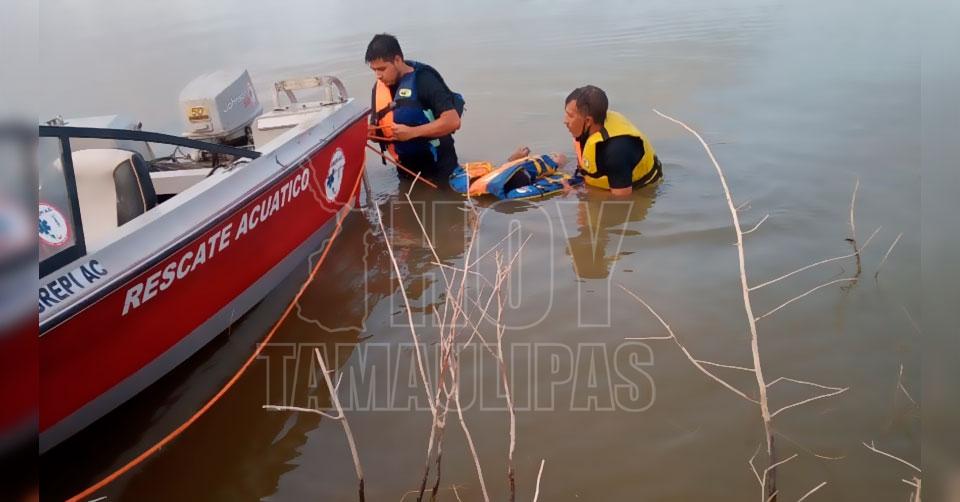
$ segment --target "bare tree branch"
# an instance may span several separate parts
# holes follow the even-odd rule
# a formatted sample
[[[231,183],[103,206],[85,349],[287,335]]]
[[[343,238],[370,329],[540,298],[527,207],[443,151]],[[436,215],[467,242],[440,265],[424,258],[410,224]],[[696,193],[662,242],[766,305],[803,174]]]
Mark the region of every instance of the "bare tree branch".
[[[828,390],[838,390],[842,388],[836,387],[828,386],[807,381],[799,380],[791,378],[785,377],[780,377],[768,384],[768,388],[772,387],[772,386],[781,381],[786,381],[794,383],[803,385],[807,385]]]
[[[763,485],[763,481],[754,463],[754,461],[762,446],[762,444],[758,444],[758,447],[748,461],[748,464],[756,478],[757,481],[762,491]]]
[[[740,366],[721,364],[705,360],[697,359],[696,362],[707,365],[724,368],[738,370],[748,372],[753,372],[754,370],[753,368],[749,368]]]
[[[314,349],[315,354],[325,381],[330,392],[331,401],[341,418],[340,422],[346,436],[353,460],[358,481],[359,500],[363,502],[365,497],[364,492],[364,477],[359,457],[357,447],[349,423],[345,415],[338,396],[334,390],[334,386],[331,380],[321,353],[319,349]]]
[[[750,291],[754,291],[766,286],[771,285],[775,283],[799,273],[815,267],[821,265],[849,258],[855,257],[857,253],[851,253],[849,254],[835,257],[819,261],[809,265],[800,268],[771,280],[765,282],[758,285],[753,286],[749,288]],[[878,227],[871,235],[860,249],[860,252],[868,246],[870,242],[882,227]]]
[[[766,214],[755,226],[750,229],[746,231],[743,231],[742,234],[745,235],[749,234],[755,231],[769,218],[769,214]]]
[[[772,458],[774,454],[771,417],[769,409],[766,386],[761,364],[757,327],[749,292],[742,232],[738,212],[733,202],[733,198],[723,171],[709,146],[700,134],[681,121],[666,115],[654,109],[655,113],[666,119],[679,125],[695,136],[702,145],[715,168],[722,186],[736,235],[736,241],[743,305],[750,330],[751,352],[753,359],[753,365],[759,396],[759,403],[767,444],[767,455]],[[771,486],[771,492],[776,493],[775,489]]]
[[[399,265],[393,252],[393,248],[383,222],[383,218],[378,205],[373,203],[379,227],[383,235],[386,246],[394,271],[397,275],[397,281],[403,298],[408,319],[408,322],[419,372],[432,414],[436,417],[437,409],[430,390],[432,385],[425,369],[422,352],[420,349],[420,341],[415,328],[415,324],[412,315],[412,310],[403,280]]]
[[[535,492],[532,502],[537,502],[539,496],[540,490],[540,483],[545,463],[545,459],[542,459],[540,464],[539,471],[537,476]]]
[[[679,342],[672,329],[654,309],[641,298],[621,284],[618,284],[619,287],[649,310],[658,320],[671,335],[667,338],[672,338],[684,354],[696,368],[731,391],[748,401],[759,404],[757,400],[751,398],[741,391],[721,378],[715,375],[704,367],[697,359],[693,357],[683,344]]]
[[[856,179],[855,185],[850,206],[850,217],[851,237],[850,241],[853,248],[856,259],[857,270],[856,274],[857,278],[862,272],[860,250],[858,247],[855,220],[855,208],[856,198],[860,183],[859,175]]]
[[[465,421],[459,397],[459,390],[454,388],[453,393],[460,424],[463,431],[466,437],[471,454],[473,458],[484,500],[489,502],[490,500],[486,487],[482,470],[473,439]]]
[[[775,313],[785,307],[819,290],[841,282],[855,282],[857,278],[843,278],[827,282],[809,290],[806,292],[785,302],[779,306],[764,314],[756,318],[755,321],[758,321],[767,317]]]
[[[842,460],[846,458],[846,456],[829,456],[818,453],[806,447],[782,432],[778,431],[774,433],[792,444],[796,447],[814,457],[819,459],[833,461]]]
[[[799,499],[798,498],[798,502],[802,502],[814,493],[827,484],[826,480],[809,491],[805,494]]]
[[[922,331],[919,325],[914,319],[905,305],[901,305],[902,312],[904,312],[916,334],[921,335]]]
[[[344,416],[337,416],[326,413],[316,409],[288,406],[267,405],[263,405],[262,408],[269,411],[285,411],[302,412],[316,414],[335,421],[342,420]]]
[[[792,455],[792,456],[768,466],[764,471],[761,477],[761,499],[766,490],[766,482],[771,472],[775,472],[776,468],[792,460],[798,456],[797,454]],[[767,502],[775,499],[778,492],[774,490],[768,495]]]
[[[878,279],[879,274],[884,264],[896,245],[900,240],[903,234],[900,232],[889,248],[883,257],[875,273],[875,280]]]
[[[913,464],[901,458],[886,452],[882,451],[875,447],[875,443],[871,441],[871,443],[862,442],[863,445],[870,450],[876,453],[897,461],[902,463],[907,466],[921,474],[922,470]]]
[[[830,397],[835,396],[849,390],[849,388],[840,388],[834,392],[824,394],[811,398],[807,399],[785,406],[772,413],[772,417],[777,415],[782,412],[792,408],[818,400]]]
[[[902,391],[910,401],[912,403],[916,406],[917,402],[915,401],[907,390],[903,385],[902,381],[903,375],[903,369],[904,369],[902,364],[900,364],[899,374],[898,379],[898,389]]]

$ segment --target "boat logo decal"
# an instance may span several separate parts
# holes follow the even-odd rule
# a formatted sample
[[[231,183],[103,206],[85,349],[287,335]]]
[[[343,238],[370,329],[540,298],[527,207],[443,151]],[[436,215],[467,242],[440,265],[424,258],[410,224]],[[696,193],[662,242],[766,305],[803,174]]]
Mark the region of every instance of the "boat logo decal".
[[[398,96],[402,98],[410,98],[412,95],[412,90],[408,88],[403,88],[398,90]]]
[[[246,89],[238,95],[229,100],[223,111],[225,113],[230,112],[236,105],[240,104],[245,108],[249,108],[257,102],[254,87],[248,82]]]
[[[325,181],[325,191],[327,199],[333,201],[335,200],[340,190],[342,182],[344,169],[346,162],[344,153],[341,148],[337,148],[331,159],[330,166]]]
[[[39,217],[38,232],[42,243],[52,246],[57,247],[64,245],[70,239],[70,229],[63,214],[55,207],[46,203],[39,203]]]

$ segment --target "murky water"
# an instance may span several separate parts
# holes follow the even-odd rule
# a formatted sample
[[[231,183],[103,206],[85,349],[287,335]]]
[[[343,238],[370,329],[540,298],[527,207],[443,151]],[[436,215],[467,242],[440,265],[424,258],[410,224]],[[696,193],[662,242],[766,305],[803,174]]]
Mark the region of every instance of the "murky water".
[[[463,128],[456,136],[460,160],[503,159],[517,144],[572,153],[562,118],[563,97],[578,84],[593,83],[606,89],[613,105],[649,135],[665,165],[665,180],[624,202],[608,204],[594,191],[529,203],[483,204],[477,246],[484,251],[516,228],[510,246],[530,236],[514,274],[505,321],[518,411],[516,460],[521,501],[532,497],[539,460],[546,459],[540,500],[751,500],[760,492],[746,462],[764,439],[758,409],[699,373],[669,339],[630,345],[623,338],[664,336],[662,325],[617,286],[623,284],[653,305],[697,358],[738,366],[752,364],[730,219],[716,173],[693,136],[651,112],[654,107],[699,129],[723,165],[746,227],[770,218],[746,239],[748,273],[755,284],[821,259],[849,253],[849,199],[858,176],[857,231],[861,243],[876,227],[883,227],[863,254],[863,281],[851,288],[827,287],[760,322],[760,348],[768,381],[783,376],[850,389],[844,393],[776,416],[780,456],[800,455],[780,470],[780,491],[790,501],[826,480],[817,500],[904,500],[910,471],[863,448],[870,441],[913,462],[919,460],[919,400],[920,108],[919,15],[904,2],[778,2],[765,0],[612,2],[591,6],[578,2],[536,1],[476,5],[370,2],[85,2],[62,0],[41,3],[42,113],[69,116],[130,112],[150,129],[178,131],[176,93],[194,75],[225,65],[249,68],[263,100],[273,80],[317,71],[340,76],[354,96],[366,99],[372,79],[361,58],[371,34],[385,30],[399,36],[408,57],[432,63],[468,101]],[[368,214],[352,214],[320,274],[265,355],[232,392],[174,444],[102,492],[112,499],[349,500],[355,497],[355,476],[340,425],[314,415],[263,411],[263,403],[329,407],[329,396],[309,373],[310,349],[321,346],[346,374],[340,398],[380,409],[348,411],[365,471],[368,500],[396,500],[419,485],[430,422],[429,411],[401,411],[408,400],[424,399],[410,384],[411,352],[405,311],[380,233]],[[42,461],[43,496],[52,498],[74,493],[121,465],[181,423],[226,381],[279,315],[306,276],[307,265],[197,357],[145,393]],[[429,319],[429,305],[442,305],[439,271],[394,175],[374,158],[367,162],[419,320]],[[493,500],[505,500],[508,417],[497,394],[497,372],[488,359],[465,351],[465,376],[472,405],[465,412]],[[473,221],[458,197],[417,188],[412,195],[446,266],[462,266]],[[444,452],[442,500],[480,500],[476,473],[459,425],[451,422]],[[824,282],[852,273],[851,260],[820,267],[753,293],[760,314]],[[772,392],[774,408],[814,395],[799,385],[778,384]],[[757,391],[751,375],[722,368],[719,374],[752,396]],[[902,237],[874,280],[880,260],[899,233]],[[436,342],[436,329],[424,328],[425,342]]]

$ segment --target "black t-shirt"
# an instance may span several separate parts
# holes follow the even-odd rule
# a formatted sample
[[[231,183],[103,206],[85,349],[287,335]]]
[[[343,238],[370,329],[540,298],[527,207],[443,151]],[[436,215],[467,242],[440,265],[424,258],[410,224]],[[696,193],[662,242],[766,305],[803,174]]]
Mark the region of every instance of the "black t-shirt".
[[[596,151],[597,174],[601,176],[606,175],[611,188],[619,189],[633,186],[632,173],[634,168],[644,156],[645,151],[642,139],[632,136],[617,136],[597,144]],[[580,137],[580,145],[586,144],[586,137]]]
[[[429,152],[421,155],[409,155],[401,156],[400,161],[407,168],[420,172],[425,176],[446,180],[458,164],[457,156],[452,135],[447,135],[439,138],[439,143],[436,162]],[[434,118],[438,118],[444,112],[455,109],[455,99],[453,93],[440,78],[430,70],[417,71],[416,78],[417,94],[419,103],[424,109],[432,111]],[[395,94],[397,86],[390,86],[391,94]]]

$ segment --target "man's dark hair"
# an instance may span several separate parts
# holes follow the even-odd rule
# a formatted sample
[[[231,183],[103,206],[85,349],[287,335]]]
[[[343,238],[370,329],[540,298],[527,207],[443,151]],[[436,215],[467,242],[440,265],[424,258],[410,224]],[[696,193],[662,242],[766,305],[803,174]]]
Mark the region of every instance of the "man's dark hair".
[[[592,117],[597,124],[602,125],[606,119],[609,103],[606,93],[601,89],[592,85],[587,85],[574,89],[567,97],[564,104],[568,104],[572,101],[576,101],[576,105],[579,112],[587,116]]]
[[[404,57],[399,42],[395,36],[386,33],[382,33],[374,36],[368,45],[365,55],[365,62],[369,63],[377,59],[381,59],[385,61],[392,61],[397,56]]]

